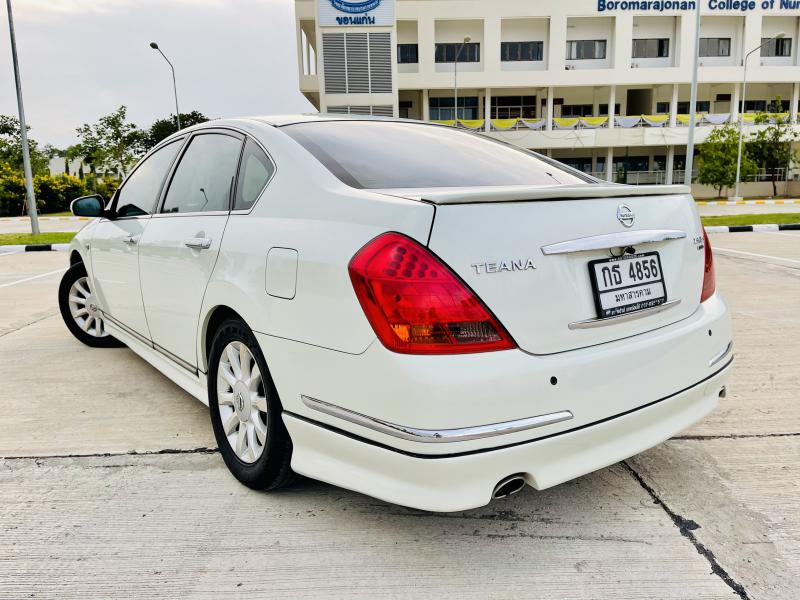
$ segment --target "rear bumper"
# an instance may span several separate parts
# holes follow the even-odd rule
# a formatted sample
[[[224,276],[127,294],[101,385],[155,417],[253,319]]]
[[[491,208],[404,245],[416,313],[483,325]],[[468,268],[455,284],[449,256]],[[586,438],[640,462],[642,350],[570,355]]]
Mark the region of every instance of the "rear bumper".
[[[290,413],[284,413],[283,418],[294,444],[292,467],[298,473],[393,503],[431,511],[458,511],[483,506],[489,502],[495,485],[506,476],[519,473],[535,489],[544,489],[615,463],[656,445],[685,429],[712,411],[727,380],[731,363],[729,357],[713,375],[685,390],[623,414],[543,438],[500,448],[475,450],[449,455],[416,454],[353,435]]]

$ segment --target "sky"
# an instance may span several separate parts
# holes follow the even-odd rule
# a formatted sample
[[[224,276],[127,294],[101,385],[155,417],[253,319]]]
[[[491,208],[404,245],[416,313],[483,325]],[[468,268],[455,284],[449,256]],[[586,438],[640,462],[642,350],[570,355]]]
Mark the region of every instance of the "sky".
[[[170,69],[160,54],[148,46],[154,40],[175,65],[181,113],[197,110],[212,118],[261,114],[280,114],[314,111],[313,107],[299,92],[293,0],[12,0],[26,116],[32,139],[61,148],[76,142],[75,129],[125,105],[130,120],[144,128],[156,119],[174,113],[174,100]],[[3,1],[0,10],[0,114],[17,115],[6,6]]]

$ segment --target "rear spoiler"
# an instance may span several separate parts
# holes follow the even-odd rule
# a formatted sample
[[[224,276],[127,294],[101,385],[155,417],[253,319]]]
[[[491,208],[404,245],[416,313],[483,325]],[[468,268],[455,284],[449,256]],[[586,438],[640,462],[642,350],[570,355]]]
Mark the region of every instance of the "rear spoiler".
[[[690,187],[682,185],[642,185],[638,186],[614,184],[585,184],[579,185],[531,186],[502,186],[455,188],[391,190],[373,190],[389,194],[428,202],[438,205],[445,205],[479,203],[532,201],[607,198],[619,198],[644,196],[687,195],[691,193]]]

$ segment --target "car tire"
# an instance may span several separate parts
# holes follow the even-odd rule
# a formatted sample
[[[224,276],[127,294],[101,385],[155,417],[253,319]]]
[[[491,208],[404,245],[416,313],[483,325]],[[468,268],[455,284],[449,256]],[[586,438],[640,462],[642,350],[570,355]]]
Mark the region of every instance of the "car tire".
[[[258,490],[273,490],[290,485],[294,475],[291,469],[292,443],[281,417],[282,407],[263,355],[254,334],[245,323],[237,319],[223,321],[215,333],[209,355],[208,392],[211,422],[220,452],[226,465],[236,479],[246,486]]]
[[[80,262],[71,266],[62,277],[59,287],[58,296],[59,308],[65,324],[74,337],[87,346],[105,348],[125,346],[122,342],[111,336],[105,326],[105,322],[99,309],[84,264]]]

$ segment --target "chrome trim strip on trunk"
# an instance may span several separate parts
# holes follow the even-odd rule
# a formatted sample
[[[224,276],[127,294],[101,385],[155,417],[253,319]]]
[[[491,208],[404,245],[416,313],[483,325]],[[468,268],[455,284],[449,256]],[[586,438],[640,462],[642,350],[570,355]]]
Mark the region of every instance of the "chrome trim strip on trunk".
[[[687,237],[686,232],[681,230],[667,229],[649,230],[626,231],[574,239],[542,246],[541,249],[544,255],[553,255],[605,249],[632,246],[675,239],[682,239]]]
[[[573,418],[572,412],[567,410],[511,421],[486,425],[452,429],[432,430],[403,426],[381,420],[303,395],[301,395],[301,400],[308,408],[393,437],[416,442],[429,443],[447,443],[481,439],[523,431],[569,420]]]
[[[676,299],[654,307],[616,316],[603,318],[599,318],[569,323],[568,327],[570,330],[594,328],[617,324],[634,320],[659,313],[674,307],[681,303],[681,299]]]
[[[709,361],[708,366],[710,368],[717,364],[726,358],[731,352],[733,348],[733,343],[734,342],[730,341],[724,350]]]

